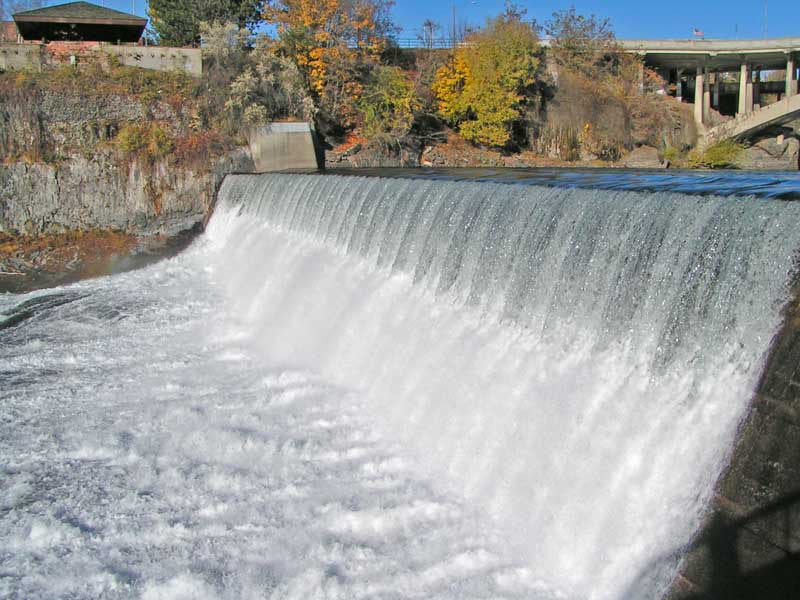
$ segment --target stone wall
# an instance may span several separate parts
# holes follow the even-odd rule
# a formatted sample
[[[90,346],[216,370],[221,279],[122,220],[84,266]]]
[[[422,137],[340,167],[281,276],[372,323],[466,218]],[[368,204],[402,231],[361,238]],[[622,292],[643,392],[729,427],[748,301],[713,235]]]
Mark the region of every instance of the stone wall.
[[[669,595],[669,600],[786,600],[800,597],[800,285],[787,309],[785,324],[773,343],[771,352],[747,418],[740,429],[729,467],[718,482],[714,500],[703,527],[684,558],[680,574]]]
[[[40,45],[17,44],[2,44],[0,47],[0,70],[40,70],[43,64],[42,54]]]

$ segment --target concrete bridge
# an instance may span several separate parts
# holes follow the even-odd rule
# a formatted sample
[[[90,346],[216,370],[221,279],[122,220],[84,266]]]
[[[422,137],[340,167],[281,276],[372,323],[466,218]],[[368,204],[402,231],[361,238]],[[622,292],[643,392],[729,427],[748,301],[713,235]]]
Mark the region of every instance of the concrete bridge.
[[[800,101],[798,97],[798,60],[800,56],[800,37],[785,38],[752,40],[619,40],[626,50],[642,55],[646,65],[658,71],[668,84],[667,92],[684,101],[693,101],[695,121],[705,144],[732,137],[742,137],[763,128],[800,117]],[[769,81],[763,76],[776,71],[786,72],[782,81]]]

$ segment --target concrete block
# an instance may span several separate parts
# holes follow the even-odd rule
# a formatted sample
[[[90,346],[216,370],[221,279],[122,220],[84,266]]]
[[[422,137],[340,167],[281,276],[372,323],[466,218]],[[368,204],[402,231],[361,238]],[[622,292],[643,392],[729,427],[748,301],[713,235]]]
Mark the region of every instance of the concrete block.
[[[257,173],[294,169],[316,169],[320,168],[317,155],[315,140],[315,132],[308,122],[276,122],[261,127],[255,128],[249,133],[249,145]]]

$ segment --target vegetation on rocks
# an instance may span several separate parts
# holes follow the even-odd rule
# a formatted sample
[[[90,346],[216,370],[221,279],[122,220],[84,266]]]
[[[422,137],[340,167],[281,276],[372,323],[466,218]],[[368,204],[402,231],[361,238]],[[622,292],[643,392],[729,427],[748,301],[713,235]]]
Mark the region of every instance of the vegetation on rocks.
[[[694,150],[688,154],[688,165],[692,168],[705,168],[709,169],[728,168],[734,167],[738,157],[744,149],[743,145],[733,140],[724,140],[713,145],[703,150]]]

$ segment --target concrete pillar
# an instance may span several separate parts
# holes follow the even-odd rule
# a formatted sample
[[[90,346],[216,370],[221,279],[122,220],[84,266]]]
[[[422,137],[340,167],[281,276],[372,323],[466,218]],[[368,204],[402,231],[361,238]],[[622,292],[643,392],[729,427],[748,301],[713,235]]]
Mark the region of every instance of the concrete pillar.
[[[704,78],[703,101],[703,122],[707,123],[710,117],[711,99],[710,74],[709,69],[706,67],[704,70]]]
[[[681,102],[683,98],[683,93],[682,78],[684,70],[682,69],[676,69],[676,99]]]
[[[696,69],[694,102],[694,115],[695,121],[698,125],[702,125],[704,122],[704,101],[705,83],[704,70],[702,66],[698,65]]]
[[[790,53],[787,58],[785,93],[787,98],[798,94],[798,83],[796,79],[796,72],[795,57]]]
[[[755,70],[754,73],[755,76],[754,79],[752,96],[753,98],[753,108],[760,108],[761,103],[760,94],[760,83],[761,81],[760,70]]]
[[[751,75],[749,63],[743,62],[741,66],[739,78],[739,87],[738,108],[737,115],[744,115],[752,112],[752,85],[750,79]]]
[[[716,72],[714,77],[713,98],[712,104],[715,109],[719,111],[720,103],[721,77],[721,72]]]

